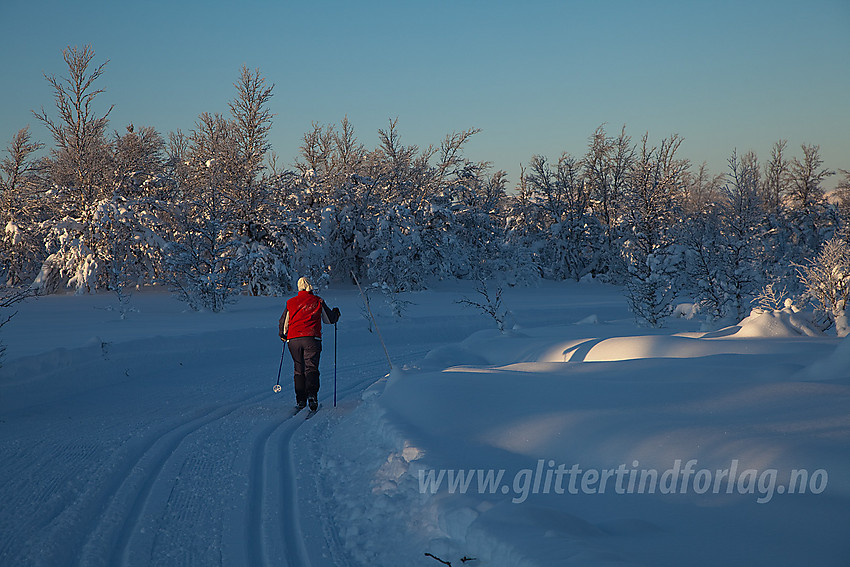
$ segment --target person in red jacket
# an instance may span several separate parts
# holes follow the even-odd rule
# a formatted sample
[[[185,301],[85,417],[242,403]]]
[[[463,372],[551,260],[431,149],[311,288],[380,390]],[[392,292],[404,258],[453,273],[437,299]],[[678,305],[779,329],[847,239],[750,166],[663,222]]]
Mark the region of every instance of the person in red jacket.
[[[319,361],[322,348],[321,339],[322,323],[335,324],[340,317],[339,308],[329,309],[322,299],[313,293],[313,287],[304,276],[297,281],[298,294],[287,301],[285,309],[279,321],[279,337],[287,343],[294,362],[294,384],[297,408],[302,410],[307,404],[313,412],[318,408],[317,398],[320,385],[319,378]]]

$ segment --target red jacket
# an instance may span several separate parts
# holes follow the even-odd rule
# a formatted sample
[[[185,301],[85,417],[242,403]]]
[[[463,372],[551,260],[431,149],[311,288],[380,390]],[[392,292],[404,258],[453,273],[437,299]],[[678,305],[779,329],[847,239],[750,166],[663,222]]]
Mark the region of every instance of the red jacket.
[[[312,337],[321,338],[321,330],[323,318],[329,322],[329,313],[323,313],[329,310],[321,298],[308,291],[299,291],[297,295],[287,301],[285,310],[279,321],[279,335],[288,339],[303,337]]]

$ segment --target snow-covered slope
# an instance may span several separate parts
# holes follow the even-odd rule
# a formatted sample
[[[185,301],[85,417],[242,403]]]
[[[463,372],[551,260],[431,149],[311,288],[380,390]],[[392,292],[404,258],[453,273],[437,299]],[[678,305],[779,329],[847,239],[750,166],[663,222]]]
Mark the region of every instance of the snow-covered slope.
[[[0,565],[439,565],[434,556],[457,565],[846,565],[850,554],[845,534],[850,514],[850,377],[844,343],[829,337],[811,337],[754,319],[714,333],[699,332],[696,321],[676,320],[671,329],[650,333],[632,324],[619,289],[596,284],[546,284],[536,288],[509,288],[503,297],[518,327],[500,334],[486,317],[455,302],[472,290],[463,284],[404,296],[412,302],[398,319],[377,299],[372,303],[395,368],[391,371],[375,334],[370,332],[355,289],[330,289],[321,294],[344,312],[335,346],[331,328],[326,331],[320,412],[311,420],[291,416],[290,359],[284,357],[283,394],[272,393],[282,352],[275,330],[283,299],[247,297],[221,315],[188,312],[168,295],[142,292],[132,299],[136,311],[122,321],[110,296],[48,297],[24,304],[3,337],[8,349],[0,379]],[[339,405],[333,408],[334,345]]]

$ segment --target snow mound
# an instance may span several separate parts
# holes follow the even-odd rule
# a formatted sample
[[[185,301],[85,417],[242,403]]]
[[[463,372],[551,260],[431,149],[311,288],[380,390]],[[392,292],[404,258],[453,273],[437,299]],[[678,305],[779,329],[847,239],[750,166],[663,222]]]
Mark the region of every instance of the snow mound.
[[[554,345],[539,358],[539,362],[606,362],[658,358],[687,358],[708,356],[725,352],[736,345],[714,343],[689,337],[645,335],[646,336],[631,336],[585,339],[577,341],[569,341]]]
[[[822,336],[813,323],[813,313],[806,311],[802,311],[790,305],[780,310],[770,310],[754,309],[749,316],[744,319],[736,326],[740,329],[733,335],[737,337],[770,338],[809,336],[813,337]]]
[[[814,313],[810,311],[804,311],[792,305],[789,300],[783,309],[775,310],[753,309],[750,314],[738,324],[712,332],[704,334],[702,338],[798,338],[803,336],[812,337],[823,337],[814,321]]]

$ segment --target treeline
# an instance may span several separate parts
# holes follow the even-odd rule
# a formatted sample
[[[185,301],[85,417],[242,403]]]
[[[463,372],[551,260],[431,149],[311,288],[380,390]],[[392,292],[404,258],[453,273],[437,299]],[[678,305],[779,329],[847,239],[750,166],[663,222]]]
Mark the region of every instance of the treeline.
[[[766,162],[751,153],[732,153],[726,175],[713,175],[678,155],[682,139],[674,135],[653,144],[647,135],[634,141],[625,128],[611,135],[601,126],[589,138],[585,156],[562,155],[555,159],[534,155],[525,165],[517,187],[508,191],[506,173],[467,158],[463,147],[478,130],[460,131],[427,148],[404,145],[394,120],[380,130],[377,148],[365,148],[345,118],[338,125],[315,124],[305,136],[292,170],[281,168],[267,138],[273,119],[268,107],[274,89],[259,72],[241,68],[227,115],[201,113],[190,133],[177,131],[164,136],[148,126],[108,132],[109,112],[96,114],[93,103],[103,92],[98,86],[106,65],[94,66],[94,52],[88,47],[63,51],[68,75],[47,77],[57,108],[33,112],[53,135],[49,157],[35,159],[43,144],[33,140],[27,127],[13,137],[2,161],[0,269],[7,286],[31,286],[47,294],[70,288],[79,291],[113,290],[123,295],[136,286],[166,285],[194,308],[218,311],[240,292],[257,295],[289,293],[298,275],[310,274],[315,280],[348,282],[352,274],[392,292],[422,289],[435,279],[498,277],[510,284],[529,283],[539,278],[580,280],[591,276],[624,286],[633,312],[642,322],[660,326],[677,300],[692,300],[709,319],[741,318],[768,285],[800,301],[814,299],[824,312],[824,325],[834,324],[836,311],[847,306],[844,278],[827,284],[844,295],[844,305],[826,307],[805,277],[829,242],[833,262],[841,262],[850,235],[850,173],[842,171],[843,180],[830,200],[822,184],[833,173],[823,167],[819,146],[803,144],[801,156],[791,156],[785,141],[777,142]]]

